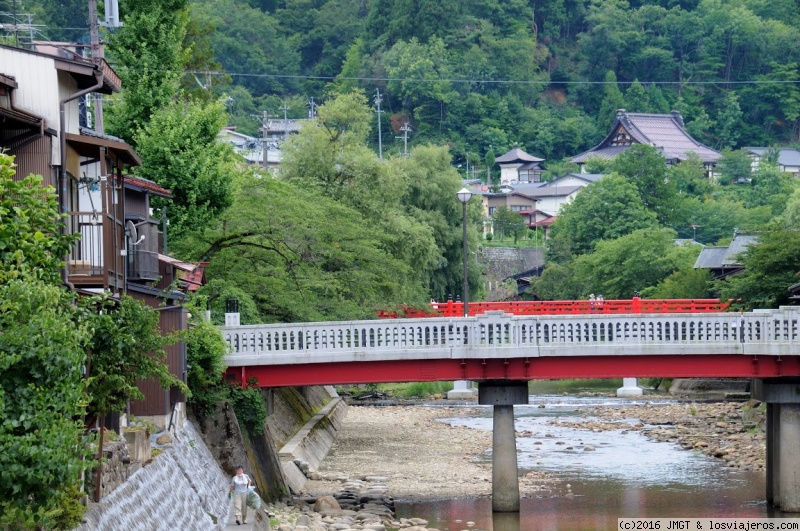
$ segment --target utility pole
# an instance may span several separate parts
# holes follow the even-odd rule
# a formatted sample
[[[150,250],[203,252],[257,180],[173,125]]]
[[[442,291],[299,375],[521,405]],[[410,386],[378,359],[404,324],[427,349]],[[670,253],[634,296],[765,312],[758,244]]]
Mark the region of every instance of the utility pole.
[[[403,132],[404,149],[403,154],[404,158],[409,156],[407,147],[408,139],[408,133],[412,130],[408,122],[405,122],[403,126],[399,130]],[[395,138],[401,138],[400,136]]]
[[[262,126],[262,166],[266,171],[268,160],[268,140],[267,142],[268,134],[268,114],[266,110],[263,111]]]
[[[97,0],[88,0],[89,15],[90,37],[91,60],[99,69],[102,65],[102,49],[99,36],[99,28],[97,6]],[[99,133],[104,133],[104,128],[102,94],[98,92],[93,93],[94,107],[94,129]]]
[[[290,106],[289,108],[284,100],[284,103],[281,109],[284,111],[284,141],[287,140],[288,136],[288,110],[290,110]]]
[[[379,159],[383,160],[382,159],[382,134],[381,119],[381,115],[384,111],[381,110],[381,106],[382,98],[378,88],[376,90],[376,95],[374,100],[377,108],[375,112],[377,113],[378,130],[379,152]]]
[[[314,101],[314,97],[311,97],[309,103],[309,113],[308,117],[313,119],[316,115],[316,109],[317,105]]]
[[[90,35],[90,40],[91,60],[98,68],[102,68],[104,53],[103,46],[100,40],[99,31],[100,24],[98,20],[97,0],[88,0]],[[119,20],[119,15],[118,0],[106,0],[104,5],[105,13],[105,21],[104,26],[110,28],[118,28],[123,25]],[[100,133],[104,133],[103,103],[102,100],[103,95],[98,92],[93,93],[94,107],[94,129]]]

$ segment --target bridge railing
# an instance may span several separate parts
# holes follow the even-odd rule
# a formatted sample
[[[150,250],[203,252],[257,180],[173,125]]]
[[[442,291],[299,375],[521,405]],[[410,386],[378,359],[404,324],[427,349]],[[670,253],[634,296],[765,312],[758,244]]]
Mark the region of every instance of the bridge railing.
[[[631,299],[592,300],[528,301],[496,302],[471,302],[468,307],[470,317],[492,311],[500,311],[517,315],[557,315],[655,313],[714,313],[727,311],[732,301],[722,301],[718,299],[645,299],[635,297]],[[400,312],[384,311],[378,313],[378,318],[387,318],[462,317],[464,312],[463,302],[450,300],[446,302],[430,302],[430,308],[425,310],[406,308]]]
[[[467,318],[434,318],[240,326],[222,327],[221,331],[232,352],[227,358],[230,365],[245,364],[310,363],[319,355],[342,354],[358,357],[395,353],[414,356],[440,356],[446,351],[449,357],[487,355],[487,348],[513,356],[555,355],[566,352],[576,356],[597,354],[656,353],[665,348],[680,351],[690,345],[695,352],[700,346],[708,353],[734,349],[744,345],[757,346],[757,351],[764,354],[797,353],[800,341],[800,307],[783,307],[778,310],[766,310],[744,313],[631,315],[521,316],[495,312]]]

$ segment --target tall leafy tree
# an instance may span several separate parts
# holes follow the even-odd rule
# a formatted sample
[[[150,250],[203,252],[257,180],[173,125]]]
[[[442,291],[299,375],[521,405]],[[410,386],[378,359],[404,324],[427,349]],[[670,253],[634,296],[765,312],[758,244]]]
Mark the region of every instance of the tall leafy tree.
[[[171,191],[173,197],[167,201],[155,197],[152,203],[159,208],[167,205],[172,235],[178,237],[184,232],[202,227],[216,217],[231,204],[236,173],[233,156],[230,148],[217,140],[217,135],[225,124],[224,106],[221,101],[203,102],[182,102],[178,101],[160,109],[136,136],[139,152],[143,161],[141,174]]]
[[[428,288],[430,297],[443,301],[449,294],[462,293],[463,277],[462,205],[457,199],[456,193],[463,186],[460,178],[451,165],[451,158],[446,147],[420,146],[412,149],[410,157],[393,160],[393,167],[406,175],[408,186],[402,199],[403,208],[427,230],[432,233],[432,244],[422,238],[413,246],[425,251],[409,262],[423,278],[423,286]],[[476,252],[478,244],[478,229],[482,215],[480,204],[474,197],[468,207],[468,253]],[[470,292],[470,298],[480,300],[482,289],[481,270],[473,266],[468,269]]]
[[[588,186],[570,203],[563,206],[556,221],[552,227],[551,253],[559,252],[568,254],[562,256],[588,253],[594,250],[600,241],[617,238],[636,230],[654,227],[658,224],[655,214],[646,208],[637,192],[635,185],[622,176],[611,174]]]
[[[236,286],[250,296],[255,303],[259,318],[267,322],[293,322],[366,318],[374,316],[377,309],[407,304],[421,304],[426,294],[411,267],[395,257],[387,250],[394,240],[354,209],[324,195],[315,188],[302,188],[286,182],[246,175],[233,205],[217,222],[187,236],[182,243],[185,254],[211,262],[206,272],[213,284],[222,281]],[[209,286],[203,293],[210,296],[216,288]]]
[[[598,125],[600,129],[606,130],[610,128],[616,115],[617,110],[625,107],[625,99],[617,83],[617,78],[613,70],[608,70],[605,75],[603,88],[604,94],[598,114]]]
[[[663,155],[654,147],[642,144],[634,144],[614,160],[613,167],[614,171],[627,178],[634,184],[642,201],[647,208],[655,212],[660,222],[664,224],[669,222],[675,208],[676,191],[675,186],[667,177],[667,167]]]
[[[741,300],[741,304],[745,309],[758,308],[773,308],[790,303],[788,287],[797,282],[796,274],[800,269],[800,231],[796,226],[790,227],[776,225],[759,235],[758,243],[749,247],[740,259],[745,268],[741,274],[732,276],[718,284],[723,298]]]
[[[628,88],[625,94],[625,107],[627,111],[631,112],[646,113],[651,111],[651,108],[649,96],[643,85],[636,79]]]
[[[186,33],[188,0],[120,0],[120,12],[125,24],[113,34],[109,42],[109,53],[125,87],[118,102],[108,107],[108,131],[134,145],[138,134],[156,112],[174,99],[179,90],[188,54],[183,45]]]
[[[700,251],[700,246],[677,247],[674,242],[676,233],[670,229],[660,228],[651,228],[636,231],[616,239],[599,242],[594,253],[579,257],[575,262],[575,275],[584,279],[594,293],[603,293],[605,298],[630,298],[636,290],[640,292],[646,288],[655,286],[677,270],[690,268]]]

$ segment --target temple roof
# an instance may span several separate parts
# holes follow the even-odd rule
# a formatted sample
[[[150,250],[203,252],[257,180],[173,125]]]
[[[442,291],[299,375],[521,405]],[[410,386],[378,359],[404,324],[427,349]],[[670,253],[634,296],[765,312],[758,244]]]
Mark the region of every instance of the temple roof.
[[[496,158],[495,162],[499,164],[504,163],[529,162],[541,162],[545,159],[538,158],[527,153],[517,147],[515,147],[506,153]]]
[[[682,117],[677,111],[665,114],[629,113],[620,108],[617,113],[615,121],[608,136],[597,146],[571,159],[573,162],[580,163],[586,162],[588,158],[597,157],[608,160],[615,157],[633,144],[644,144],[656,147],[668,161],[672,160],[676,161],[687,160],[690,153],[694,153],[704,162],[714,162],[720,157],[720,153],[704,145],[693,138],[686,132]]]

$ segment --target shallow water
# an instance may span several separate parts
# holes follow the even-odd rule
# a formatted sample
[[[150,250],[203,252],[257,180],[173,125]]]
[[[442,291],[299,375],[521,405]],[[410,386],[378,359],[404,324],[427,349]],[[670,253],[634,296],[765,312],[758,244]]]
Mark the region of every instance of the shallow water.
[[[514,406],[516,432],[533,432],[517,439],[518,465],[522,473],[528,470],[545,471],[560,479],[551,491],[545,495],[522,498],[520,515],[492,515],[490,498],[410,502],[396,501],[398,517],[419,517],[429,520],[429,526],[444,530],[459,531],[465,529],[489,531],[616,529],[618,517],[760,517],[775,516],[764,501],[765,478],[763,473],[742,471],[725,467],[721,461],[683,449],[674,444],[649,440],[639,432],[620,430],[596,432],[549,425],[555,417],[574,421],[591,421],[592,417],[583,417],[580,413],[591,407],[622,407],[637,403],[627,399],[605,398],[581,398],[557,396],[530,396],[530,406]],[[482,430],[492,430],[492,407],[481,407],[478,415],[465,408],[465,414],[443,421]],[[656,405],[670,402],[661,399],[637,401]],[[491,462],[491,451],[480,457]]]

